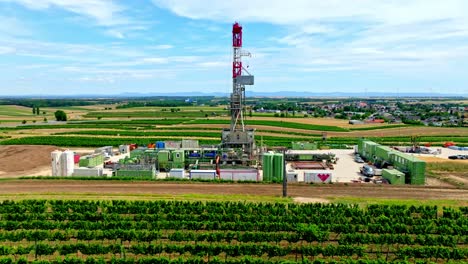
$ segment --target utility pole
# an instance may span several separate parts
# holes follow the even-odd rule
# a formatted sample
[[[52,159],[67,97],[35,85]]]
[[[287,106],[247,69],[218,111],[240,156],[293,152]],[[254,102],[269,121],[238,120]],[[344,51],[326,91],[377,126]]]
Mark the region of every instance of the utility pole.
[[[285,155],[286,149],[283,149],[283,197],[287,197],[287,183],[286,166],[286,162]]]

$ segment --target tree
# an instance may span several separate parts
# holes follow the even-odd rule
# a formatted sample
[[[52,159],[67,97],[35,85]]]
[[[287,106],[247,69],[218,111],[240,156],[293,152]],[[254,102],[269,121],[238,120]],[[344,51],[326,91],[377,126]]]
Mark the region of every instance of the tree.
[[[57,110],[54,114],[57,121],[67,121],[67,116],[65,112],[61,110]]]
[[[40,114],[40,110],[38,106],[36,109],[36,114],[39,115]]]
[[[23,119],[22,124],[26,124],[27,122],[28,121],[24,120]]]
[[[32,113],[35,114],[36,114],[36,108],[34,105],[32,108]]]

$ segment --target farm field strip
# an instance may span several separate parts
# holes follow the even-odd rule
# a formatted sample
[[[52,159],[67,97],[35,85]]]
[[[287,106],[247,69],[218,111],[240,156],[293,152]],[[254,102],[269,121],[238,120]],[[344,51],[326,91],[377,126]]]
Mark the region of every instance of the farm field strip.
[[[467,223],[468,207],[443,208],[441,216],[437,206],[402,206],[372,205],[362,208],[356,205],[334,204],[306,204],[219,202],[143,201],[125,201],[119,200],[101,201],[27,200],[15,201],[2,201],[0,208],[0,241],[6,242],[0,246],[1,263],[8,263],[6,259],[33,259],[48,262],[58,258],[82,259],[81,263],[99,259],[105,263],[125,262],[130,264],[140,260],[157,261],[162,259],[196,263],[244,263],[249,260],[258,263],[278,263],[282,261],[297,263],[319,259],[331,261],[345,261],[363,259],[367,261],[463,261],[468,259],[468,230],[461,227]]]
[[[213,113],[218,116],[223,115],[227,115],[227,111],[216,110],[211,112],[193,111],[174,112],[168,111],[130,111],[126,112],[120,111],[91,112],[86,113],[83,117],[88,118],[94,118],[99,117],[106,118],[131,117],[129,118],[138,117],[152,117],[156,118],[169,117],[189,117],[191,118],[196,117],[201,118],[209,116]]]

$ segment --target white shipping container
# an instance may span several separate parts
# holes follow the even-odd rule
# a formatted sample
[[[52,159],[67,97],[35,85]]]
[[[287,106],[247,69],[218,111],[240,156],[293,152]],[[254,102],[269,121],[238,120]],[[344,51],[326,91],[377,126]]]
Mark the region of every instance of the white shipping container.
[[[327,170],[315,170],[313,171],[304,171],[304,182],[309,183],[330,183],[332,180],[333,174],[331,171]]]
[[[103,176],[103,168],[91,168],[82,167],[74,169],[73,176],[80,177],[99,177]]]
[[[243,169],[241,170],[220,170],[220,178],[225,180],[242,181],[259,181],[259,174],[257,170],[253,169]]]
[[[227,180],[232,181],[233,179],[232,173],[222,170],[220,172],[220,179],[223,180]]]
[[[181,144],[182,146],[182,148],[198,148],[199,146],[199,141],[197,140],[182,140]]]
[[[171,149],[177,149],[181,148],[181,141],[165,141],[165,147]]]
[[[203,179],[214,180],[216,176],[216,171],[214,170],[191,170],[190,173],[190,178],[193,179]]]
[[[178,178],[185,178],[185,170],[183,169],[171,169],[169,173],[169,177]]]

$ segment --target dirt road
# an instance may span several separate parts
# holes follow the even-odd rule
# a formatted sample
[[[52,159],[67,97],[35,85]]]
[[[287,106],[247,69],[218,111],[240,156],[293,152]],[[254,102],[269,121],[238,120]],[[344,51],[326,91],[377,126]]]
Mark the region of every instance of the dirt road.
[[[68,193],[97,194],[101,195],[148,194],[176,195],[185,194],[211,194],[216,195],[231,194],[277,196],[282,195],[282,187],[278,184],[234,184],[176,183],[144,182],[115,182],[105,181],[33,180],[13,180],[9,181],[0,182],[0,195],[15,194],[35,194]],[[318,198],[351,197],[385,198],[392,199],[421,199],[432,200],[449,199],[453,200],[468,201],[468,191],[460,189],[451,188],[427,187],[416,187],[406,186],[402,187],[385,185],[350,184],[348,185],[335,184],[331,185],[290,185],[288,191],[289,196],[296,197]]]

